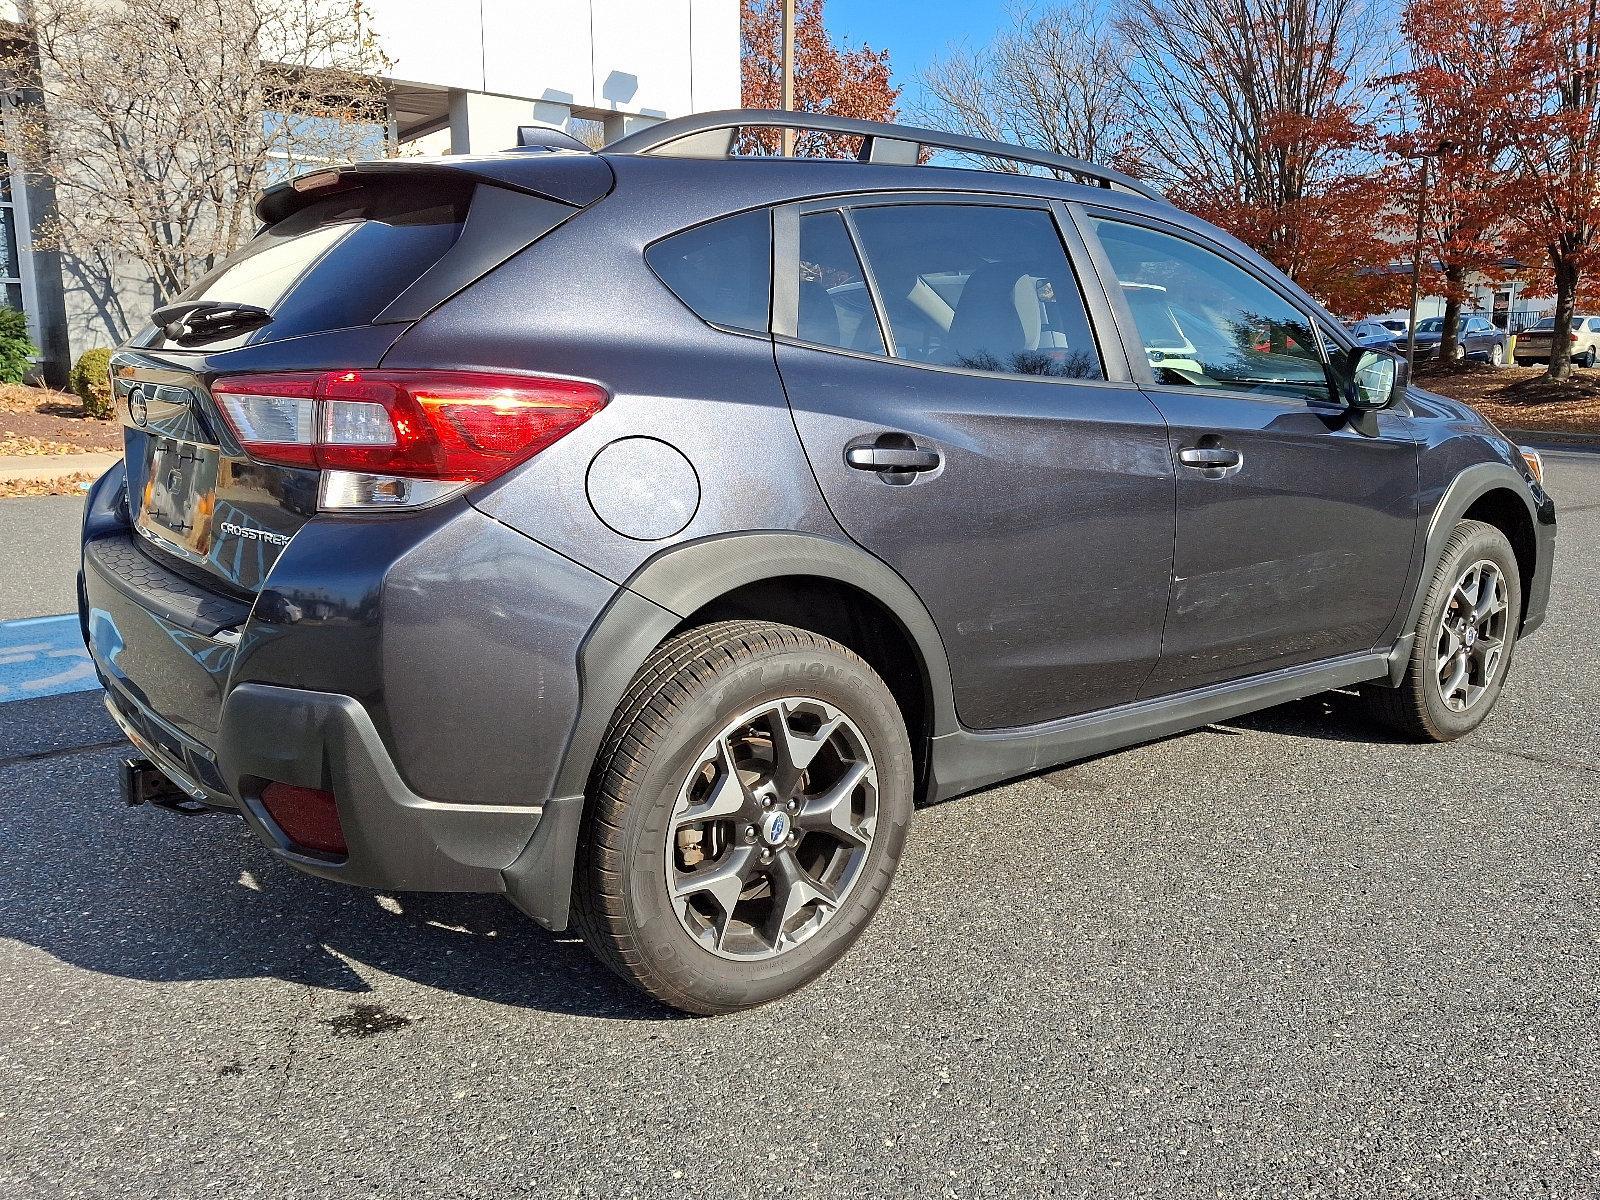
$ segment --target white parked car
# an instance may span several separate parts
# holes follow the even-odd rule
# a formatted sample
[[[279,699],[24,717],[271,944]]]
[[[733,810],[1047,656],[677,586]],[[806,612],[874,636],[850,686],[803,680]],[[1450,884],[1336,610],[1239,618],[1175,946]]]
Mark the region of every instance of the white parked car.
[[[1576,315],[1571,319],[1570,344],[1570,356],[1576,364],[1585,367],[1594,367],[1600,360],[1600,315]],[[1546,317],[1516,335],[1515,356],[1518,366],[1528,366],[1549,360],[1552,349],[1551,341],[1555,327],[1554,317]]]

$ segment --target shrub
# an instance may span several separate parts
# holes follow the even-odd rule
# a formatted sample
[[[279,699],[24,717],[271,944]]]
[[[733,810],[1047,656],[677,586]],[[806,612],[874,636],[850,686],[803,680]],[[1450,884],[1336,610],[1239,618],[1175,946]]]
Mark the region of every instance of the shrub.
[[[69,376],[70,387],[81,399],[86,416],[109,420],[116,413],[109,376],[110,350],[105,348],[92,348],[84,352],[73,366]]]
[[[22,383],[31,366],[31,359],[40,352],[29,340],[26,319],[23,313],[10,307],[0,307],[0,382],[11,383]]]

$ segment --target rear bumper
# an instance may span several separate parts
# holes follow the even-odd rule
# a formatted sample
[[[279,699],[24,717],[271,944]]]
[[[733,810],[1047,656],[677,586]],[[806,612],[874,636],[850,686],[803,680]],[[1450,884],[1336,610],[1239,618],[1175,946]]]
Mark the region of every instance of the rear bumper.
[[[615,588],[472,510],[436,515],[404,535],[394,522],[371,526],[368,537],[337,523],[301,531],[253,605],[199,587],[143,550],[104,492],[122,483],[109,477],[90,492],[78,596],[85,639],[113,718],[143,754],[190,796],[215,809],[235,811],[268,850],[302,871],[341,882],[393,890],[507,892],[536,918],[558,927],[565,919],[581,796],[556,795],[552,784],[576,716],[578,646]],[[333,793],[348,853],[335,857],[296,844],[275,824],[260,796],[273,781]],[[495,556],[495,573],[477,571],[473,554]],[[352,539],[368,554],[365,562],[349,549]],[[408,732],[420,726],[435,730],[427,739]]]
[[[306,872],[345,883],[395,890],[504,892],[503,875],[538,840],[546,810],[561,802],[495,807],[441,803],[421,797],[405,785],[365,709],[352,697],[258,684],[242,684],[227,695],[212,746],[186,736],[139,703],[116,678],[102,671],[107,709],[132,742],[183,791],[213,808],[236,811],[260,841],[285,861]],[[261,790],[274,781],[333,792],[349,853],[339,858],[298,847],[278,827],[260,801]]]

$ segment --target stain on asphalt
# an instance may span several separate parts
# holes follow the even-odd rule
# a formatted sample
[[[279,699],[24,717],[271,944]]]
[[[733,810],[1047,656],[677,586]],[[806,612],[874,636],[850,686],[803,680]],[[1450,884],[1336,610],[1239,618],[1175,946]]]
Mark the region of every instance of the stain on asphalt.
[[[358,1004],[350,1006],[349,1012],[322,1021],[332,1029],[336,1036],[365,1039],[406,1027],[411,1023],[411,1018],[392,1013],[379,1004]]]

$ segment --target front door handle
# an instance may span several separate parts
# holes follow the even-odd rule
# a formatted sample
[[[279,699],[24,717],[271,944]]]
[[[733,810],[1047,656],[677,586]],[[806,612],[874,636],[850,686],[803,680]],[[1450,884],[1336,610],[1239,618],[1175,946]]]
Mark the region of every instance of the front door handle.
[[[1237,467],[1242,461],[1242,455],[1238,450],[1223,446],[1206,446],[1181,448],[1177,456],[1180,463],[1186,466],[1199,469],[1211,469]]]
[[[844,454],[848,465],[857,469],[881,472],[893,471],[925,472],[937,469],[942,460],[938,451],[926,447],[872,445],[849,447]]]

